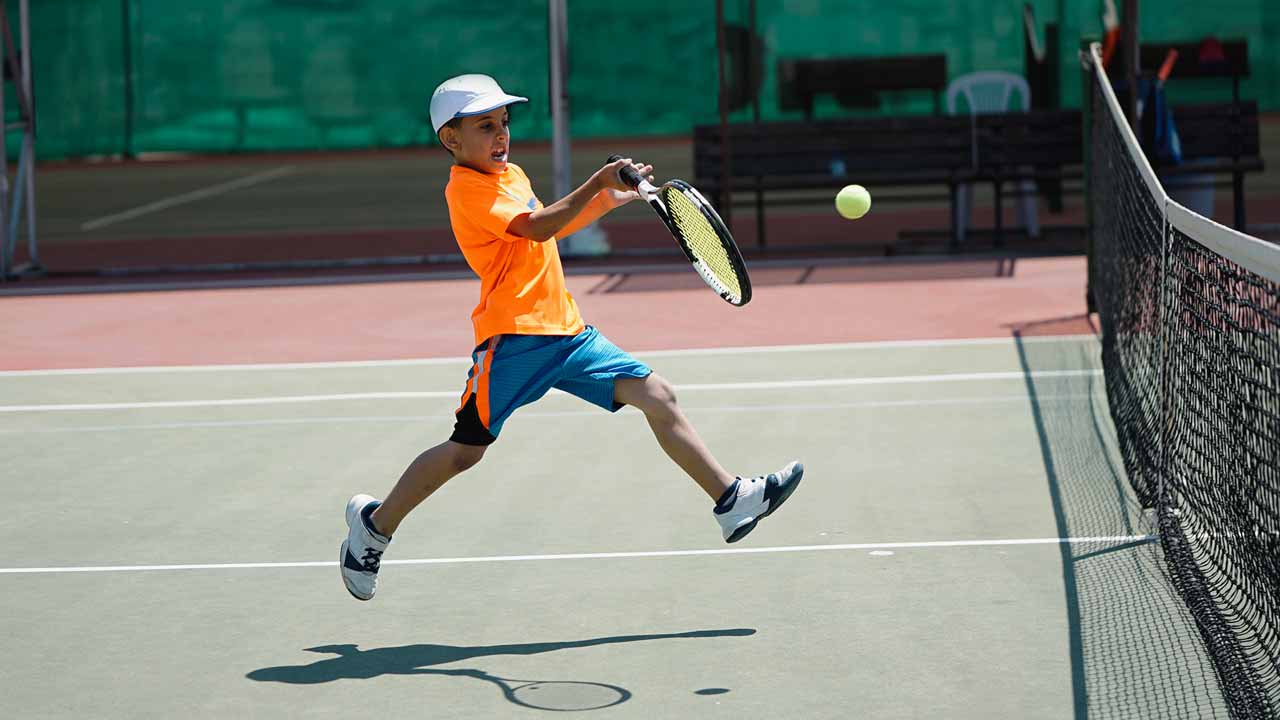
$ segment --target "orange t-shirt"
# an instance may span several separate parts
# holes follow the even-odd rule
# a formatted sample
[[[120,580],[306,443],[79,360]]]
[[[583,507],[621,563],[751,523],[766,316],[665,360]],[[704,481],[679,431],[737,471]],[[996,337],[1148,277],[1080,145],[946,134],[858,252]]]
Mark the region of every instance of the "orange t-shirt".
[[[468,264],[481,279],[480,300],[472,314],[476,345],[498,334],[575,335],[586,327],[575,302],[566,289],[563,271],[555,238],[541,242],[507,233],[507,229],[514,218],[543,207],[534,194],[527,176],[518,165],[508,163],[502,174],[483,173],[460,165],[453,166],[445,192],[453,232]]]

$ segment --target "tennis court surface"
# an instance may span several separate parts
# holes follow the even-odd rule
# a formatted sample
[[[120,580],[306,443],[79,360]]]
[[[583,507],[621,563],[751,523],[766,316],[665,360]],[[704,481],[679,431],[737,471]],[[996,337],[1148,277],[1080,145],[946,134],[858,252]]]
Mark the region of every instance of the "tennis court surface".
[[[1093,336],[920,343],[878,343],[644,354],[676,384],[689,415],[726,464],[744,474],[768,471],[796,456],[808,465],[802,491],[741,545],[722,545],[704,497],[658,450],[637,411],[610,417],[569,396],[553,395],[517,414],[484,463],[449,484],[408,520],[386,557],[379,597],[358,604],[343,590],[333,558],[343,534],[341,508],[353,491],[384,492],[408,459],[447,432],[463,361],[4,375],[0,436],[9,452],[7,489],[18,501],[0,524],[5,546],[15,549],[2,573],[3,635],[24,652],[0,663],[5,716],[274,716],[360,712],[433,717],[496,717],[538,713],[520,702],[571,709],[617,702],[596,712],[618,716],[865,716],[1070,717],[1087,687],[1089,703],[1139,692],[1181,710],[1211,706],[1208,671],[1192,651],[1183,657],[1187,694],[1174,696],[1141,660],[1179,606],[1124,607],[1129,592],[1162,583],[1146,527],[1117,462]],[[502,688],[508,679],[572,684]],[[1191,636],[1163,638],[1194,650]]]
[[[661,453],[637,411],[609,415],[558,393],[516,413],[482,463],[444,487],[404,523],[384,560],[378,598],[359,604],[341,586],[336,559],[349,495],[385,492],[416,453],[446,437],[467,369],[474,281],[446,274],[330,278],[324,285],[280,277],[50,289],[0,299],[0,440],[9,510],[0,521],[0,633],[10,649],[0,661],[0,717],[254,717],[362,715],[486,718],[569,711],[616,717],[1267,718],[1280,707],[1277,468],[1280,252],[1198,215],[1168,197],[1127,125],[1094,45],[1087,112],[1092,256],[1085,258],[971,257],[862,262],[790,258],[753,265],[758,293],[748,308],[727,308],[684,267],[578,268],[566,281],[590,320],[669,379],[707,444],[733,472],[756,476],[799,458],[808,467],[802,488],[742,544],[723,545],[706,499]]]

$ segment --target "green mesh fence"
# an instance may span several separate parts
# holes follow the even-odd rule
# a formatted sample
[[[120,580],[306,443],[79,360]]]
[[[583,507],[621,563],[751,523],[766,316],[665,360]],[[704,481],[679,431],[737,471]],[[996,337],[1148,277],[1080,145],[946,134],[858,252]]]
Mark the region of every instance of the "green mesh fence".
[[[41,158],[161,152],[224,152],[408,146],[431,141],[426,105],[429,92],[443,77],[462,72],[492,73],[510,91],[529,96],[533,102],[515,110],[513,130],[523,141],[549,138],[546,7],[542,0],[193,0],[41,0],[30,5]],[[710,0],[656,0],[632,5],[569,0],[571,131],[575,137],[687,133],[692,125],[716,118],[715,3]],[[759,0],[757,15],[765,53],[760,111],[765,119],[799,116],[778,111],[776,69],[778,58],[946,53],[951,77],[974,70],[1023,71],[1021,1],[974,0]],[[1242,89],[1268,109],[1280,106],[1280,72],[1274,59],[1280,39],[1280,3],[1263,0],[1226,0],[1212,5],[1184,0],[1144,3],[1143,35],[1163,39],[1192,39],[1207,34],[1248,39],[1254,71]],[[1061,91],[1064,104],[1078,105],[1080,88],[1073,54],[1081,34],[1098,34],[1100,0],[1036,0],[1038,18],[1061,24]],[[878,112],[930,112],[933,99],[917,92],[885,95]],[[729,21],[746,26],[746,0],[726,0]],[[815,108],[819,117],[850,112],[824,99]]]

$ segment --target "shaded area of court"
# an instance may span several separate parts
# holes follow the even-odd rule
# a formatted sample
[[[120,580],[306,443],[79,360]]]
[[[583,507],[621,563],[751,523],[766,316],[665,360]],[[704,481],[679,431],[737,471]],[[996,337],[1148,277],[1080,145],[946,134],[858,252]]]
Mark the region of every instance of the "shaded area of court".
[[[31,652],[0,661],[0,715],[134,717],[383,713],[449,717],[533,717],[538,703],[618,717],[919,717],[1203,717],[1217,712],[1216,691],[1179,606],[1170,598],[1149,528],[1118,467],[1093,337],[1030,337],[988,341],[877,344],[641,355],[672,380],[691,419],[731,471],[757,474],[798,456],[808,467],[803,486],[785,507],[739,546],[722,545],[705,497],[663,457],[636,411],[611,416],[558,393],[516,413],[483,463],[442,490],[405,523],[385,559],[380,596],[364,605],[346,595],[335,567],[345,499],[354,491],[384,492],[415,453],[446,435],[466,362],[115,373],[0,375],[2,406],[80,404],[81,410],[0,411],[0,443],[10,460],[4,489],[41,488],[30,510],[0,517],[0,540],[19,549],[0,574],[0,633]],[[331,396],[305,403],[279,400],[304,395]],[[365,398],[373,392],[423,395]]]
[[[400,151],[245,155],[103,165],[55,164],[40,167],[39,232],[43,263],[55,272],[81,272],[108,269],[131,272],[177,268],[234,266],[264,269],[286,263],[364,260],[376,265],[430,262],[460,266],[456,245],[449,230],[442,192],[448,177],[449,157],[439,148],[422,147]],[[886,194],[910,200],[878,202],[883,193],[872,186],[873,212],[855,223],[839,219],[830,203],[840,183],[834,180],[830,192],[773,193],[767,216],[770,248],[778,254],[822,247],[852,255],[882,255],[885,251],[914,252],[945,249],[945,238],[930,235],[928,241],[899,240],[899,233],[944,232],[951,224],[943,187]],[[691,143],[685,138],[589,140],[574,145],[572,177],[581,182],[613,152],[628,153],[655,165],[660,178],[693,178]],[[645,207],[634,203],[603,221],[615,249],[634,256],[679,257],[675,249]],[[1083,211],[1078,197],[1068,197],[1065,213],[1055,216],[1042,201],[1041,220],[1048,234],[1037,242],[1011,234],[1007,247],[1014,252],[1080,252],[1084,246],[1078,232],[1064,229],[1083,226]],[[1274,173],[1261,173],[1249,180],[1247,201],[1253,233],[1273,238],[1280,223],[1279,183]],[[551,154],[546,143],[522,143],[516,138],[512,160],[525,168],[542,200],[552,200]],[[974,200],[972,250],[990,250],[992,238],[978,229],[992,225],[991,187],[979,184]],[[735,237],[748,254],[756,252],[756,223],[750,194],[742,194],[733,211]],[[1279,147],[1280,122],[1269,116],[1262,121],[1263,149]],[[1225,222],[1231,218],[1231,192],[1222,188],[1216,195],[1215,217]],[[1016,226],[1014,203],[1005,203],[1005,226]]]

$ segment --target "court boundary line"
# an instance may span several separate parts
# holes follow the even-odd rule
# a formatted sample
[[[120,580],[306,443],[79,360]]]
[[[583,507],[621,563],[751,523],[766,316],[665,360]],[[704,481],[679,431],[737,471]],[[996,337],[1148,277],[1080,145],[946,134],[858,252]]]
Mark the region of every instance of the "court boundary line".
[[[257,371],[368,368],[460,364],[471,365],[471,357],[453,357],[278,363],[260,363],[99,367],[12,370],[0,370],[0,378],[73,375],[239,371]],[[637,358],[682,357],[731,354],[755,354],[801,352],[828,352],[871,349],[979,346],[1014,344],[1014,337],[1003,337],[868,341],[854,342],[674,349],[631,352]],[[1089,334],[1022,337],[1023,342],[1038,343],[1097,341],[1097,336]]]
[[[924,541],[778,546],[710,549],[538,554],[383,560],[380,565],[450,565],[515,562],[657,558],[837,551],[996,547],[1104,543],[1147,543],[1159,541],[1157,535],[1129,535],[1125,536],[1108,536]],[[300,561],[302,562],[175,564],[99,566],[66,566],[15,568],[0,568],[0,575],[97,573],[208,570],[282,569],[333,567],[338,565],[338,561]]]
[[[293,165],[285,165],[238,178],[159,200],[84,222],[79,226],[82,232],[99,229],[123,221],[132,219],[174,207],[205,199],[266,182],[295,173],[298,168]]]
[[[404,400],[458,398],[461,393],[456,390],[436,391],[392,391],[312,395],[268,396],[214,399],[97,403],[82,403],[0,406],[0,413],[64,412],[245,406],[376,400]],[[971,382],[1015,380],[1024,381],[1028,378],[1054,378],[1091,377],[1103,374],[1102,368],[1052,371],[1013,371],[927,375],[884,376],[715,383],[675,384],[674,388],[679,392],[714,391],[745,391],[940,383],[945,382]],[[553,387],[552,392],[563,393]]]
[[[428,422],[453,423],[455,419],[450,413],[431,415],[365,415],[289,418],[260,418],[241,420],[196,421],[115,425],[61,426],[34,428],[0,429],[0,435],[66,434],[88,432],[147,431],[282,426],[319,424],[332,425],[351,423],[417,423]],[[927,400],[871,400],[842,403],[806,403],[738,405],[681,406],[686,413],[734,413],[757,412],[766,407],[770,412],[843,410],[879,408],[937,407],[967,405],[987,405],[1028,402],[1030,396],[1025,395],[943,398]],[[601,417],[599,409],[557,411],[534,411],[521,414],[521,418]],[[1091,395],[1081,394],[1042,396],[1043,401],[1063,402],[1087,399]],[[629,416],[640,412],[625,406],[618,414]]]

